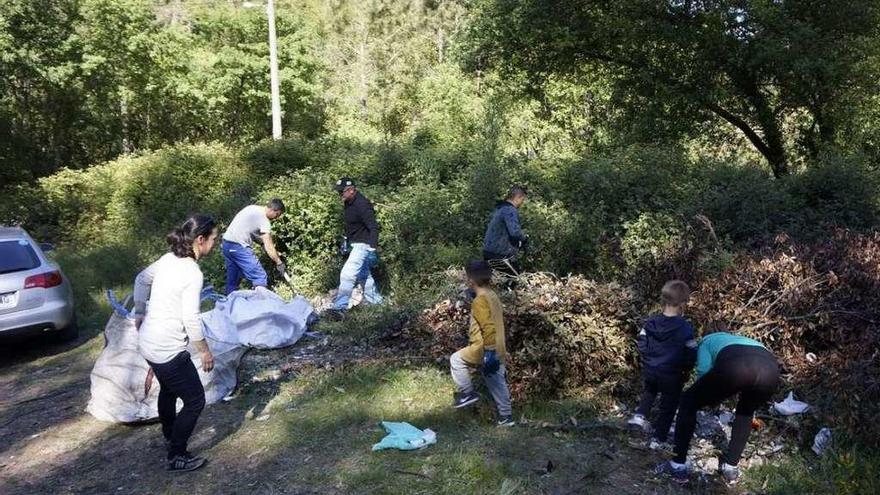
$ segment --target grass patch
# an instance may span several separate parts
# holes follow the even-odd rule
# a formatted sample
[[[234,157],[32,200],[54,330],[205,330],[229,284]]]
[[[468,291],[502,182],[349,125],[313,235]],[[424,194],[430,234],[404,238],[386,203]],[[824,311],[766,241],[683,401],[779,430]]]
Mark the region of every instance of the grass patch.
[[[447,370],[431,367],[366,365],[333,370],[313,369],[296,376],[273,389],[248,391],[241,399],[243,403],[266,403],[260,414],[269,414],[269,419],[247,421],[219,447],[230,452],[262,459],[253,469],[275,469],[278,462],[299,481],[321,493],[435,494],[564,493],[586,486],[604,487],[608,476],[619,469],[624,457],[607,458],[603,452],[610,442],[625,446],[623,435],[594,432],[558,432],[541,428],[522,427],[500,429],[494,426],[495,413],[488,400],[469,410],[455,410],[450,407],[453,386]],[[382,421],[406,421],[420,428],[430,428],[438,433],[438,444],[413,452],[384,451],[371,453],[371,446],[385,436],[378,424]],[[557,422],[578,414],[588,414],[589,407],[573,399],[529,405],[514,413],[542,421]],[[648,458],[638,463],[627,462],[627,469],[637,469],[637,478],[644,478],[654,459]],[[556,467],[552,477],[540,471],[551,460]]]
[[[877,450],[849,445],[845,445],[830,452],[825,456],[819,459],[797,455],[783,459],[779,462],[746,471],[745,487],[767,495],[809,494],[866,495],[880,493],[880,454]]]

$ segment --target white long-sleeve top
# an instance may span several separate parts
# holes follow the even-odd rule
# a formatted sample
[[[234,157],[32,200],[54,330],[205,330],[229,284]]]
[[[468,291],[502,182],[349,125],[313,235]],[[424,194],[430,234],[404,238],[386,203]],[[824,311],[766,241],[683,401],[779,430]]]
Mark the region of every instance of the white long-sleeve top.
[[[139,348],[142,355],[147,361],[155,363],[166,363],[186,349],[189,340],[195,341],[204,340],[199,314],[200,310],[200,297],[203,281],[203,275],[195,260],[189,257],[180,258],[172,253],[167,253],[141,272],[136,277],[133,295],[136,313],[143,314],[146,308],[145,318],[139,330]]]

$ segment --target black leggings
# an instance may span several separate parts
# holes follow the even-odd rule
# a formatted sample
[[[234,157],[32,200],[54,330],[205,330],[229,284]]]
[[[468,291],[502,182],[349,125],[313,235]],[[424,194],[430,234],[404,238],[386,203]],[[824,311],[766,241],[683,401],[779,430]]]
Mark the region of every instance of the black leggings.
[[[680,374],[646,373],[643,378],[643,392],[636,413],[649,417],[658,393],[660,397],[660,405],[652,425],[654,429],[653,438],[664,443],[667,439],[669,430],[676,412],[683,386],[683,381]]]
[[[780,379],[778,364],[774,355],[762,347],[745,345],[730,345],[719,352],[713,368],[684,392],[680,401],[675,433],[675,462],[685,463],[691,439],[696,426],[697,411],[702,408],[716,406],[729,397],[739,394],[730,440],[722,461],[732,465],[737,465],[741,457],[750,433],[753,414],[762,405],[768,401],[778,387]]]
[[[205,405],[205,393],[196,369],[192,362],[189,352],[183,351],[166,363],[149,363],[160,385],[160,390],[158,400],[158,411],[164,437],[170,441],[170,445],[167,459],[171,459],[177,455],[184,455],[187,451],[187,445],[199,416]],[[178,397],[183,400],[183,407],[178,414],[176,407]]]

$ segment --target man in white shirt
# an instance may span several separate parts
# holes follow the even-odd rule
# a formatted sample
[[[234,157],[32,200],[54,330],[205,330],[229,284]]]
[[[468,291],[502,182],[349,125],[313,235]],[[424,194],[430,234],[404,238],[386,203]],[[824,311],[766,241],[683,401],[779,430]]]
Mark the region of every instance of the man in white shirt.
[[[277,271],[282,274],[286,272],[286,268],[275,248],[271,234],[271,222],[281,216],[285,209],[283,202],[276,198],[268,202],[267,206],[251,205],[246,207],[237,213],[223,235],[222,250],[225,262],[227,276],[226,281],[226,293],[228,294],[237,289],[242,276],[246,277],[254,287],[260,286],[266,287],[268,283],[267,275],[253,251],[253,237],[261,239],[264,250],[269,257],[275,264]]]

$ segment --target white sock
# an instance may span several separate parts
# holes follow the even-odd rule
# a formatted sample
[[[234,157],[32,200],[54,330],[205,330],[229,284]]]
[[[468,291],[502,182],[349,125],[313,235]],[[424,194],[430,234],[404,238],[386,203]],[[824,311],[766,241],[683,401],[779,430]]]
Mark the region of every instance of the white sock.
[[[672,460],[669,461],[672,467],[676,469],[681,469],[686,467],[686,463],[678,463]]]
[[[737,466],[728,464],[726,463],[722,463],[722,469],[727,470],[733,470],[737,468]]]

